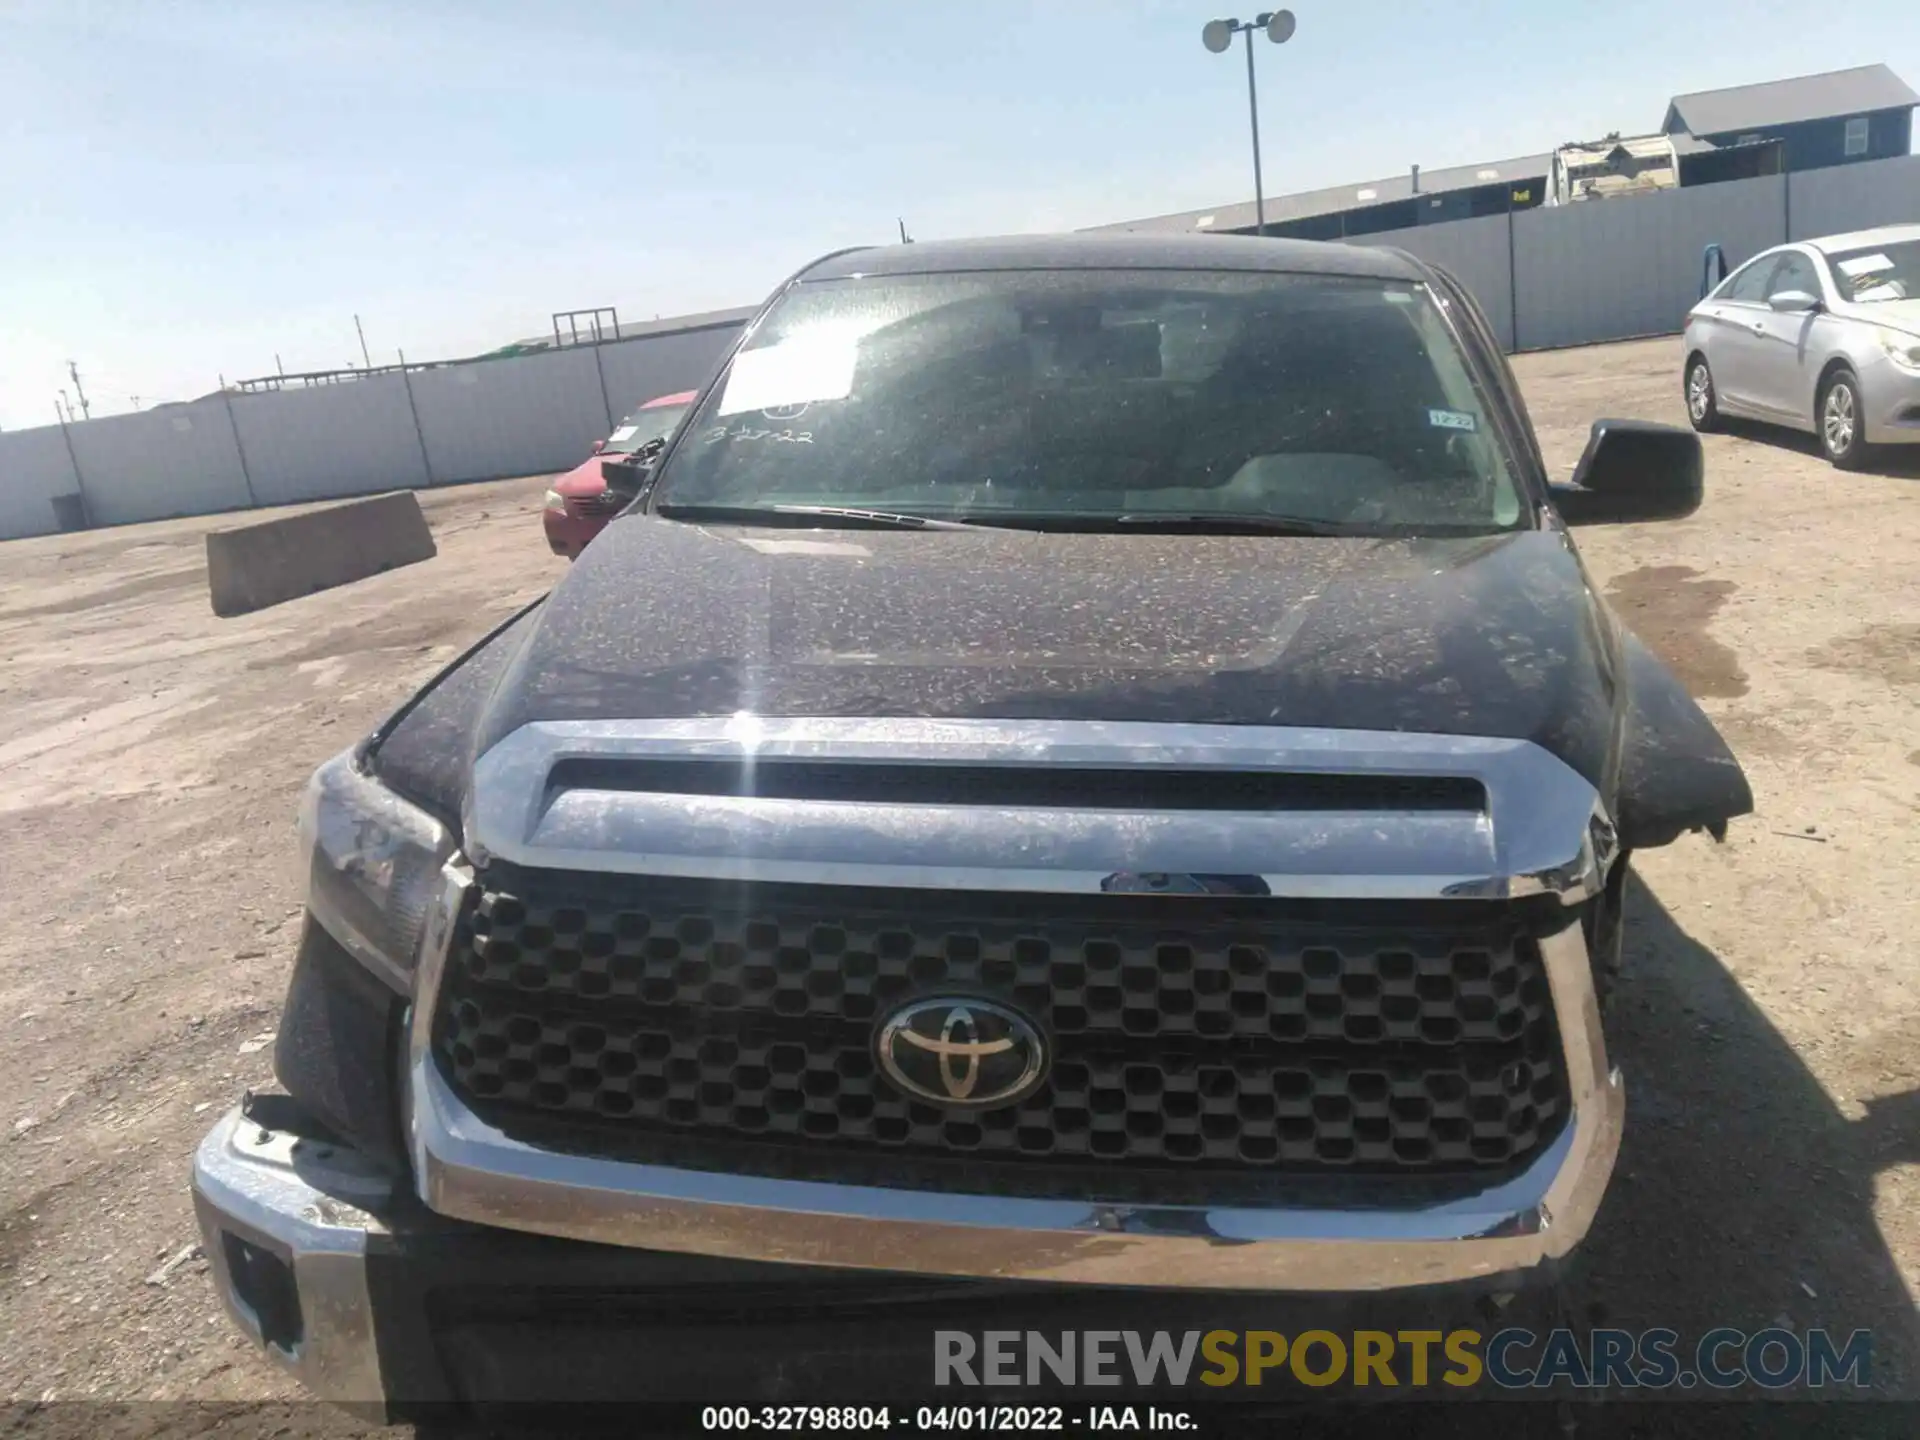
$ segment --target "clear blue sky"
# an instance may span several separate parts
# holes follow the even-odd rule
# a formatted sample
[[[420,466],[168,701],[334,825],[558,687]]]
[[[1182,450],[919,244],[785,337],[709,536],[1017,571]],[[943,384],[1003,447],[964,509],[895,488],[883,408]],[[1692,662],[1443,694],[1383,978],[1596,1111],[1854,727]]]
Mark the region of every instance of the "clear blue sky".
[[[78,361],[98,415],[212,390],[218,378],[342,365],[359,358],[351,316],[361,314],[376,361],[462,354],[542,332],[553,310],[611,303],[628,319],[753,302],[795,265],[834,245],[892,239],[900,215],[915,237],[1065,228],[1250,198],[1243,60],[1199,45],[1214,0],[814,0],[661,0],[629,5],[491,0],[237,4],[232,0],[7,0],[0,8],[0,427],[47,423],[69,357]],[[1695,5],[1655,0],[1573,6],[1548,0],[1296,0],[1297,38],[1259,53],[1266,183],[1270,194],[1544,150],[1567,139],[1658,127],[1669,94],[1878,61],[1920,83],[1920,28],[1912,0],[1854,0],[1827,19],[1790,0]]]

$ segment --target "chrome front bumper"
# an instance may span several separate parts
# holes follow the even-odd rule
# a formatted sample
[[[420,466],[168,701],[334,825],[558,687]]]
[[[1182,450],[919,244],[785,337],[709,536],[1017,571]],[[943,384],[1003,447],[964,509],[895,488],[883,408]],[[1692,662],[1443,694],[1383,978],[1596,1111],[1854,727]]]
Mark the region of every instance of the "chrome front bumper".
[[[195,1208],[216,1290],[235,1325],[315,1395],[363,1410],[382,1421],[386,1394],[367,1279],[368,1250],[388,1233],[379,1213],[392,1197],[393,1182],[352,1151],[262,1127],[235,1108],[218,1122],[196,1151],[191,1184]],[[269,1293],[293,1307],[267,1305]]]

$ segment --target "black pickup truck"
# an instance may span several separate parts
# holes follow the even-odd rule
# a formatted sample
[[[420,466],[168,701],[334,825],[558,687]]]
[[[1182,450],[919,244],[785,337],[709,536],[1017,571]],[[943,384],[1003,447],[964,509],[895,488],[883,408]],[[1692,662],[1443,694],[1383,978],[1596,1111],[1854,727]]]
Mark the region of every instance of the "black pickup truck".
[[[1124,1288],[1166,1298],[1516,1286],[1577,1248],[1608,1185],[1625,1104],[1602,1030],[1630,855],[1749,811],[1748,784],[1708,719],[1594,592],[1567,526],[1687,516],[1702,501],[1702,451],[1691,432],[1601,419],[1571,484],[1550,482],[1515,382],[1474,300],[1446,273],[1398,251],[1253,239],[1116,236],[914,244],[829,255],[780,286],[675,434],[638,497],[545,599],[495,631],[313,779],[302,813],[310,907],[278,1037],[279,1093],[250,1096],[204,1139],[192,1183],[216,1282],[236,1322],[316,1393],[380,1410],[533,1393],[788,1395],[847,1317],[880,1321],[918,1383],[931,1372],[927,1317]]]

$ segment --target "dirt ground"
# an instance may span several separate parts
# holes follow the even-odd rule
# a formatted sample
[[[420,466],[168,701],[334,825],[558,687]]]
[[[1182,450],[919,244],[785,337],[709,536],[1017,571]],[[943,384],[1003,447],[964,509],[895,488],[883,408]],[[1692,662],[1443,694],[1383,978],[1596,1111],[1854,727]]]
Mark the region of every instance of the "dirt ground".
[[[270,1040],[294,945],[302,892],[292,841],[297,793],[315,765],[356,738],[466,642],[562,575],[539,535],[540,478],[424,495],[441,554],[433,561],[237,620],[214,620],[205,593],[202,535],[227,521],[201,518],[0,546],[0,1003],[0,1398],[293,1399],[297,1390],[231,1333],[196,1258],[150,1280],[196,1237],[185,1180],[191,1150],[217,1112],[269,1076]],[[1580,1320],[1697,1334],[1715,1325],[1872,1328],[1876,1389],[1920,1397],[1920,750],[1920,463],[1843,477],[1798,440],[1754,431],[1708,440],[1708,502],[1687,522],[1582,532],[1581,552],[1621,614],[1701,695],[1749,770],[1759,807],[1720,847],[1697,835],[1639,859],[1624,980],[1609,1033],[1631,1093],[1627,1148],[1573,1289]],[[1675,339],[1524,357],[1517,363],[1550,463],[1564,476],[1600,413],[1682,421]]]

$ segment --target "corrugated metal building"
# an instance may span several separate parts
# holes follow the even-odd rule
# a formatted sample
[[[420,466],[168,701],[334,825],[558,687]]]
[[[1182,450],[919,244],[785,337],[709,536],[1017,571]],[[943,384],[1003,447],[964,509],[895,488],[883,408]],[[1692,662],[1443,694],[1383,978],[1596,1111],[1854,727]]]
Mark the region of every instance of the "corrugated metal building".
[[[1670,147],[1681,187],[1908,154],[1911,148],[1913,111],[1920,97],[1884,64],[1673,97],[1659,134]],[[1547,200],[1556,152],[1425,171],[1414,165],[1402,176],[1267,198],[1265,230],[1260,232],[1253,203],[1244,201],[1090,228],[1105,231],[1259,233],[1290,238],[1338,239],[1536,207]],[[1595,187],[1595,195],[1632,195],[1654,186]]]
[[[1266,199],[1266,234],[1288,238],[1334,239],[1528,208],[1543,202],[1551,153],[1422,172],[1417,166],[1396,177]],[[1257,233],[1255,205],[1249,201],[1090,228],[1099,231]]]
[[[1700,178],[1731,179],[1765,171],[1724,174],[1708,157],[1773,144],[1780,146],[1782,170],[1803,170],[1910,154],[1913,108],[1920,103],[1920,96],[1886,65],[1876,64],[1777,81],[1679,96],[1671,99],[1662,128],[1666,134],[1691,138],[1693,161],[1682,155],[1682,184],[1700,183]]]

